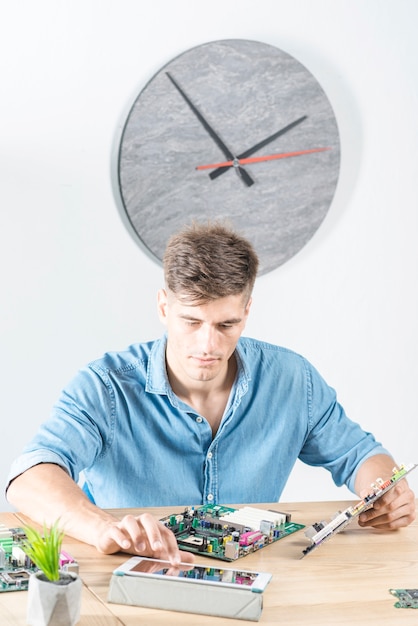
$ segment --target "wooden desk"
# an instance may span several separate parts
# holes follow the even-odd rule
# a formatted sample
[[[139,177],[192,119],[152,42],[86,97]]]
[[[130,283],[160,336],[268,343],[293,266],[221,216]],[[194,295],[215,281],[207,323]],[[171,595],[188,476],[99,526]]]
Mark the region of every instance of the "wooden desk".
[[[383,532],[359,528],[355,520],[350,526],[301,560],[302,551],[309,543],[302,530],[240,560],[240,564],[249,569],[271,572],[274,576],[264,595],[264,606],[260,624],[295,626],[342,626],[346,625],[367,626],[374,623],[380,626],[417,625],[418,611],[413,609],[398,609],[393,606],[396,600],[389,592],[389,588],[418,588],[418,522],[397,532]],[[110,604],[106,600],[111,572],[129,557],[123,554],[102,556],[92,547],[67,537],[63,547],[78,560],[84,585],[80,626],[158,626],[162,625],[203,626],[241,626],[252,622]],[[279,510],[291,512],[293,521],[307,525],[317,521],[329,520],[336,511],[347,507],[351,502],[280,503]],[[0,623],[4,626],[23,626],[26,622],[26,592],[0,593]],[[18,514],[2,513],[0,521],[10,527],[20,525],[28,520]],[[183,511],[181,507],[146,509],[158,517],[174,511]],[[198,562],[212,564],[221,562],[205,557],[195,557]],[[128,512],[139,514],[139,509],[113,511],[121,517]],[[277,504],[261,504],[260,508],[278,508]]]

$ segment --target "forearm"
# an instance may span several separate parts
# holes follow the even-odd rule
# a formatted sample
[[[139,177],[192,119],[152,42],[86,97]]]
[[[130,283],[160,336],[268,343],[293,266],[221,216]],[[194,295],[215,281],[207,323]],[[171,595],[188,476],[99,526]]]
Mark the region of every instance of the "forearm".
[[[59,525],[66,533],[79,540],[92,545],[105,554],[111,554],[120,551],[168,560],[174,563],[193,560],[193,556],[183,552],[182,558],[173,533],[147,512],[138,516],[126,515],[120,520],[92,504],[84,493],[61,467],[51,464],[41,464],[33,467],[14,479],[8,489],[7,498],[17,509],[38,523],[49,526],[59,519]]]
[[[7,492],[7,499],[18,510],[40,524],[45,524],[49,526],[58,519],[65,532],[77,539],[96,546],[99,529],[115,521],[114,517],[92,504],[82,490],[62,468],[57,465],[45,463],[34,466],[16,478],[10,485]]]

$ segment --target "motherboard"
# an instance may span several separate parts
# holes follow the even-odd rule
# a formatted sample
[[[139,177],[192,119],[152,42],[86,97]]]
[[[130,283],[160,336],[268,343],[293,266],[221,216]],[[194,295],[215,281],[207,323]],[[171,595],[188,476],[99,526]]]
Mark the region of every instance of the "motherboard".
[[[174,513],[159,520],[173,532],[176,538],[179,548],[183,550],[226,561],[233,561],[283,538],[303,528],[303,524],[292,523],[290,514],[248,507],[238,509],[220,505],[205,505],[196,507],[191,506],[186,508],[181,514]]]
[[[30,575],[38,570],[34,564],[24,552],[22,548],[22,544],[26,538],[26,536],[23,528],[9,528],[0,523],[0,592],[20,591],[28,589]],[[64,571],[70,571],[78,573],[78,563],[67,553],[61,550],[60,557],[60,569]]]

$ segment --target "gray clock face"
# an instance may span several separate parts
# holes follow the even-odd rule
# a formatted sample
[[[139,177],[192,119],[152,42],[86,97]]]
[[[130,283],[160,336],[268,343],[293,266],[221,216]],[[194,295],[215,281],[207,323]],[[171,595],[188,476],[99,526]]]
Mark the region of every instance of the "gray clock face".
[[[193,220],[227,220],[253,243],[260,258],[260,275],[273,270],[295,255],[310,239],[323,221],[332,201],[338,180],[340,157],[338,128],[332,108],[321,86],[308,70],[290,55],[271,45],[247,40],[222,40],[204,44],[186,51],[163,67],[140,92],[128,116],[120,139],[117,169],[119,199],[138,241],[157,261],[161,261],[168,237]]]

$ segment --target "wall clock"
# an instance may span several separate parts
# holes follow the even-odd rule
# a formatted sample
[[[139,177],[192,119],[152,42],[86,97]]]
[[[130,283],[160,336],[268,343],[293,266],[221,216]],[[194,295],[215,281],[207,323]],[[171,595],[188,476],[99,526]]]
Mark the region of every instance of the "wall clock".
[[[317,80],[300,62],[285,52],[271,45],[251,40],[233,39],[209,42],[190,49],[171,60],[155,74],[139,93],[125,121],[118,140],[116,183],[117,199],[136,239],[155,260],[161,262],[167,240],[171,234],[193,219],[226,219],[252,241],[260,257],[260,274],[273,270],[295,255],[311,238],[325,217],[333,198],[338,180],[340,157],[338,126],[331,104]]]

